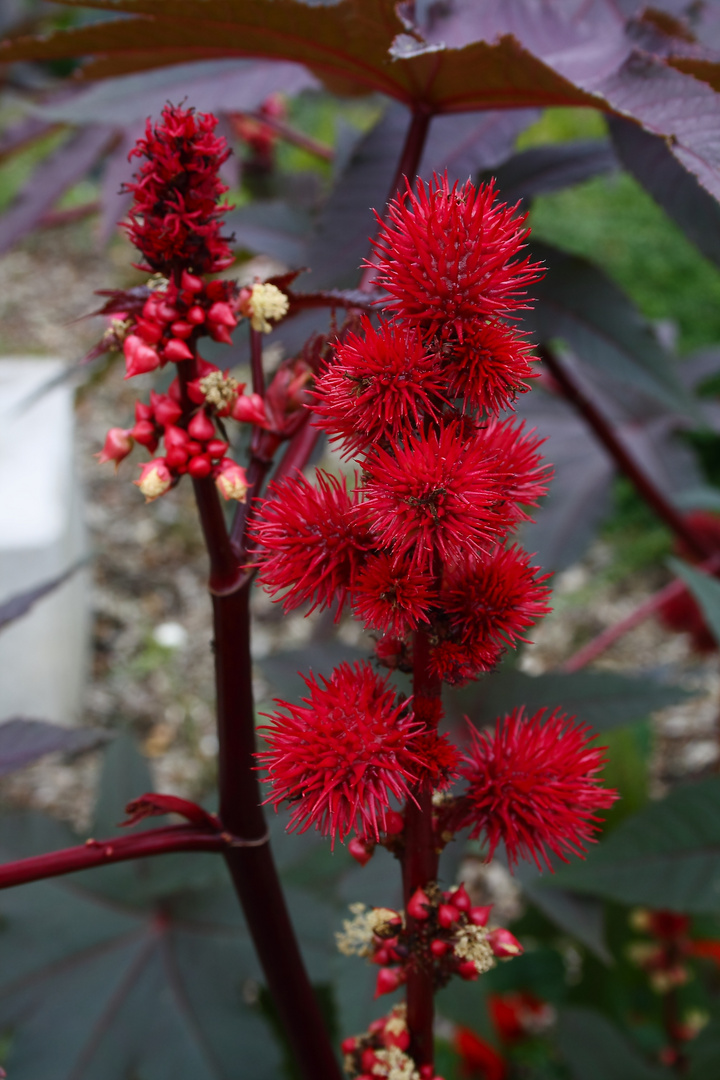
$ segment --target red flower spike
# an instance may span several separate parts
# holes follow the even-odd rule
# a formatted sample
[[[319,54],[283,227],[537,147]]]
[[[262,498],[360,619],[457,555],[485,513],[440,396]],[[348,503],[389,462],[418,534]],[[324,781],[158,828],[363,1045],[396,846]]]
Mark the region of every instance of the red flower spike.
[[[443,640],[431,648],[428,665],[431,674],[451,685],[462,685],[479,674],[493,669],[499,661],[502,649],[498,645],[482,642],[464,644],[449,640]]]
[[[527,286],[541,277],[540,266],[520,256],[528,230],[524,227],[527,215],[515,216],[516,208],[497,202],[493,183],[475,188],[471,182],[450,188],[447,177],[434,177],[431,185],[419,180],[416,188],[391,201],[374,245],[377,263],[376,285],[390,292],[393,299],[386,306],[402,320],[432,333],[445,328],[454,330],[461,342],[465,323],[509,313],[521,307]]]
[[[416,628],[420,622],[427,622],[431,601],[437,597],[433,579],[430,574],[395,562],[387,553],[381,552],[369,557],[354,584],[352,598],[354,615],[369,627],[377,628],[395,636],[403,636]]]
[[[212,135],[217,122],[214,116],[168,105],[163,109],[162,120],[154,129],[148,120],[144,139],[140,139],[130,155],[147,159],[138,171],[136,181],[125,186],[135,197],[126,227],[131,242],[141,251],[144,258],[143,267],[171,277],[175,269],[191,267],[194,273],[188,276],[192,293],[200,275],[221,270],[232,263],[233,257],[225,239],[220,234],[220,219],[227,207],[218,206],[219,199],[227,189],[218,178],[219,168],[229,155],[224,139],[219,139]]]
[[[100,464],[110,461],[115,461],[116,470],[121,461],[131,453],[134,443],[133,435],[129,429],[111,428],[107,433],[103,449],[95,455]]]
[[[473,643],[477,641],[512,646],[525,639],[522,635],[533,623],[551,610],[546,602],[551,591],[545,583],[550,575],[539,576],[539,571],[529,565],[530,556],[516,546],[507,549],[498,546],[468,567],[450,573],[442,594],[442,605],[449,617],[454,631],[463,642]]]
[[[546,717],[543,709],[528,719],[522,708],[513,711],[503,722],[498,721],[494,733],[487,731],[480,733],[470,724],[472,744],[461,772],[468,782],[468,789],[459,803],[454,828],[471,826],[473,838],[485,833],[491,859],[500,841],[504,842],[511,868],[519,858],[532,858],[541,870],[541,858],[552,871],[549,852],[568,862],[568,853],[583,854],[597,827],[596,811],[610,807],[617,798],[617,792],[602,788],[596,775],[604,763],[602,749],[592,746],[593,735],[589,727],[576,724],[557,709]]]
[[[493,419],[478,430],[477,438],[487,455],[497,459],[504,471],[504,480],[503,484],[507,525],[514,526],[518,521],[529,520],[529,516],[517,505],[536,506],[539,498],[546,494],[553,467],[543,463],[539,450],[544,441],[536,435],[534,430],[526,431],[523,423],[518,424],[513,417],[501,421]]]
[[[312,826],[342,843],[353,828],[378,840],[391,799],[407,799],[418,768],[411,741],[418,725],[404,703],[397,704],[395,690],[366,664],[340,664],[329,680],[321,677],[320,685],[313,676],[304,679],[310,693],[301,706],[277,701],[288,713],[265,714],[273,724],[262,728],[269,748],[257,757],[269,773],[265,781],[273,786],[269,801],[277,808],[285,800],[291,804],[290,830],[305,831]]]
[[[439,369],[437,358],[428,354],[419,334],[415,331],[385,323],[376,330],[364,315],[361,331],[363,336],[351,334],[337,347],[336,356],[317,381],[315,392],[315,424],[329,432],[331,441],[345,441],[345,456],[349,456],[383,439],[397,440],[411,436],[426,415],[437,421],[443,403],[447,380]]]
[[[429,918],[430,901],[426,893],[419,887],[413,894],[407,905],[407,911],[408,915],[418,921],[423,921]]]
[[[252,534],[259,547],[260,580],[272,596],[284,591],[283,604],[285,612],[307,602],[311,603],[311,609],[329,606],[337,599],[339,616],[344,600],[373,541],[360,516],[356,495],[348,495],[345,482],[319,470],[315,487],[299,474],[271,486],[272,498],[264,501],[260,513],[252,525]]]
[[[374,843],[369,843],[357,837],[353,837],[347,844],[348,852],[361,866],[365,866],[370,860],[374,852]]]
[[[393,454],[378,446],[363,464],[367,476],[362,512],[370,515],[381,544],[392,546],[396,560],[407,554],[411,567],[430,572],[437,557],[448,562],[456,562],[480,553],[501,531],[508,512],[497,510],[504,501],[507,478],[503,462],[497,462],[477,438],[463,438],[460,425],[450,423],[428,433],[419,432],[415,439],[395,448]]]
[[[381,968],[378,973],[376,984],[375,998],[396,991],[406,980],[405,973],[400,969]]]
[[[508,959],[522,954],[524,950],[518,939],[511,932],[504,928],[496,928],[489,931],[487,940],[491,947],[494,956],[504,959]]]

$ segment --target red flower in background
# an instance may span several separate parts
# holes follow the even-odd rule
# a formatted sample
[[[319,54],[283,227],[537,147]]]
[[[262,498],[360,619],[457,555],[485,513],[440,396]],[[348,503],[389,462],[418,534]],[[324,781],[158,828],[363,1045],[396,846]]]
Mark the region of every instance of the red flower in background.
[[[229,207],[218,205],[219,199],[228,189],[218,178],[218,170],[230,153],[224,140],[212,135],[218,121],[214,116],[167,104],[163,111],[162,120],[154,129],[148,119],[145,139],[140,139],[129,156],[146,158],[136,175],[137,179],[125,188],[134,195],[134,204],[129,214],[130,222],[125,226],[131,241],[144,255],[144,268],[170,276],[175,269],[188,268],[199,275],[218,271],[232,264],[233,258],[225,238],[220,235],[220,219]]]
[[[618,793],[601,787],[597,775],[604,763],[602,749],[591,746],[592,734],[590,727],[575,724],[557,709],[546,717],[543,709],[528,719],[521,707],[496,724],[495,731],[479,732],[470,724],[472,744],[461,772],[468,782],[468,789],[459,804],[457,827],[471,826],[473,838],[485,833],[491,859],[500,841],[504,842],[511,868],[520,858],[532,858],[541,870],[541,859],[552,870],[549,854],[553,853],[565,862],[569,853],[583,853],[597,827],[596,810],[611,807]]]

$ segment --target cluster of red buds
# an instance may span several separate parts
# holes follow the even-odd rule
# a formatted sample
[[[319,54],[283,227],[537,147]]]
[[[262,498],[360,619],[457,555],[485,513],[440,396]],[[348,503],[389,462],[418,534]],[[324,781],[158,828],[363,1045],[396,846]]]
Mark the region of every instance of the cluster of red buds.
[[[138,443],[153,454],[164,440],[164,454],[142,464],[137,486],[150,502],[166,492],[186,473],[195,479],[213,478],[223,498],[244,501],[248,488],[245,470],[226,455],[230,444],[222,422],[228,418],[255,426],[274,442],[264,448],[268,455],[298,428],[314,368],[304,357],[282,363],[265,397],[244,391],[245,386],[197,354],[202,337],[230,345],[232,332],[241,318],[249,318],[253,331],[266,333],[288,313],[288,297],[276,284],[259,282],[241,289],[230,280],[207,280],[203,275],[223,269],[233,261],[226,239],[220,236],[220,218],[226,207],[217,206],[224,189],[216,174],[228,154],[223,140],[214,137],[215,118],[167,105],[161,123],[148,131],[132,153],[146,158],[135,183],[127,186],[136,198],[126,229],[143,256],[143,267],[156,272],[146,286],[112,294],[102,313],[113,315],[112,325],[96,353],[112,347],[123,350],[128,378],[152,372],[170,363],[178,366],[178,376],[172,380],[166,394],[150,393],[150,403],[137,402],[133,427],[110,429],[98,460],[120,463]]]
[[[342,932],[337,935],[338,947],[343,954],[365,956],[379,967],[376,985],[376,997],[395,991],[405,983],[409,969],[418,966],[433,973],[433,985],[439,990],[455,975],[470,982],[493,967],[498,959],[508,960],[524,952],[516,938],[504,927],[489,927],[492,906],[473,906],[463,884],[443,892],[435,884],[414,891],[405,912],[382,908],[366,909],[363,904],[351,905],[353,919],[344,921]]]
[[[408,1029],[405,1004],[397,1004],[388,1015],[372,1022],[367,1032],[361,1035],[346,1038],[342,1044],[345,1072],[355,1080],[442,1080],[430,1065],[417,1068],[407,1051],[410,1044],[410,1034]]]

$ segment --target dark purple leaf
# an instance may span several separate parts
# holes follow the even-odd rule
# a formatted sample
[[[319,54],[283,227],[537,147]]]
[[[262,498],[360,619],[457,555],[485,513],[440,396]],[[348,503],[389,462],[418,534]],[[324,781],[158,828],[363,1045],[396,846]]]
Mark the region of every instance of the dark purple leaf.
[[[669,150],[666,140],[643,130],[636,124],[619,117],[609,117],[609,128],[619,158],[623,165],[641,184],[707,258],[720,265],[720,208],[715,200],[677,160]]]
[[[62,574],[33,588],[14,595],[0,604],[0,632],[13,622],[23,616],[40,600],[61,586],[85,564],[87,560],[83,560]]]
[[[405,107],[393,102],[387,108],[379,121],[358,144],[319,218],[316,234],[307,253],[307,262],[311,270],[306,287],[315,290],[331,287],[354,287],[358,282],[362,260],[369,254],[369,237],[375,233],[376,225],[371,208],[381,209],[385,204],[394,175],[397,154],[404,140],[409,122],[409,113]]]
[[[303,265],[307,260],[307,251],[310,228],[310,220],[307,215],[279,200],[256,201],[231,212],[226,216],[226,231],[235,235],[234,247],[255,253],[268,255],[292,266]]]
[[[594,176],[616,170],[619,164],[608,140],[598,140],[572,141],[529,149],[513,156],[494,171],[499,192],[503,200],[511,204],[520,199],[527,199],[580,183]]]
[[[464,181],[469,177],[473,177],[481,170],[494,168],[512,154],[518,135],[535,121],[540,114],[539,110],[529,109],[512,109],[436,117],[432,122],[418,172],[428,180],[434,172],[440,174],[446,170],[451,181]]]
[[[66,728],[46,721],[15,717],[0,723],[0,776],[4,776],[25,766],[47,754],[59,751],[72,754],[91,749],[105,742],[108,738],[107,734],[99,730]]]
[[[137,162],[131,163],[128,158],[129,153],[144,130],[144,125],[136,125],[125,130],[118,144],[107,157],[103,172],[101,194],[100,239],[103,244],[108,243],[118,224],[126,215],[132,203],[132,193],[121,190],[122,185],[131,180],[133,173],[137,168]]]
[[[27,233],[32,230],[62,194],[82,178],[97,160],[116,136],[113,130],[105,126],[91,126],[74,134],[38,165],[29,181],[7,210],[0,217],[0,253],[5,252]]]
[[[0,161],[12,154],[22,149],[30,143],[52,132],[57,129],[57,125],[35,115],[29,115],[6,129],[0,136]]]
[[[667,1080],[672,1074],[666,1069],[648,1063],[637,1049],[628,1040],[623,1032],[599,1012],[588,1008],[562,1008],[560,1015],[556,1036],[558,1050],[573,1080]]]
[[[184,100],[200,112],[254,111],[273,93],[282,92],[292,97],[303,90],[319,87],[318,80],[301,64],[234,59],[221,59],[172,66],[99,82],[66,102],[46,105],[42,110],[42,117],[78,125],[91,124],[108,124],[116,127],[144,123],[149,116],[158,117],[167,101],[177,104]]]
[[[559,338],[567,342],[580,358],[634,389],[657,399],[673,410],[683,409],[694,414],[694,402],[679,380],[667,354],[661,347],[647,322],[617,286],[600,270],[584,258],[568,254],[548,244],[532,244],[533,253],[547,266],[547,274],[533,289],[537,304],[524,318],[526,326],[540,343]]]

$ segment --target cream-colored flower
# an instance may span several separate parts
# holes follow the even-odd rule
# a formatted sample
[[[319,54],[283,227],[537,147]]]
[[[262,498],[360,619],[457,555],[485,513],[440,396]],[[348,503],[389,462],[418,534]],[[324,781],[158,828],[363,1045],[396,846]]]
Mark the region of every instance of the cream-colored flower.
[[[233,404],[237,396],[239,385],[236,379],[219,371],[214,371],[200,379],[200,387],[203,392],[208,403],[220,408]]]
[[[371,1074],[391,1080],[421,1080],[412,1058],[397,1047],[393,1046],[389,1048],[376,1051],[377,1062],[373,1067]]]
[[[482,974],[494,967],[496,963],[491,946],[487,940],[488,936],[486,928],[469,924],[459,930],[454,941],[453,948],[455,956],[461,959],[471,961],[475,966],[478,973]]]
[[[273,329],[268,320],[279,320],[287,314],[289,307],[288,297],[274,285],[266,283],[255,283],[252,287],[248,306],[250,310],[251,325],[253,329],[267,334]]]

